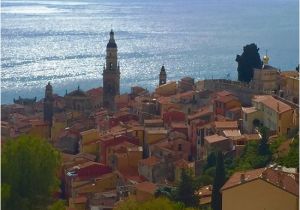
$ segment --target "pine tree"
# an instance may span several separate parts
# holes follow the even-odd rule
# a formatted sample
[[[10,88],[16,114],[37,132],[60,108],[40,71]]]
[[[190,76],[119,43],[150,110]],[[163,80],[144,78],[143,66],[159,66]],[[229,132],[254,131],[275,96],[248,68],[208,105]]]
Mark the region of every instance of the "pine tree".
[[[260,131],[262,138],[260,141],[259,145],[258,150],[259,155],[269,155],[270,153],[270,151],[268,143],[268,138],[269,132],[268,128],[264,127],[263,126],[260,130]]]
[[[261,68],[262,66],[262,61],[261,61],[259,53],[258,54],[259,49],[256,44],[253,43],[245,46],[244,46],[242,55],[237,55],[236,60],[237,63],[238,61],[238,69],[237,67],[238,75],[238,80],[240,81],[249,83],[252,80],[253,76],[254,73],[253,68]]]
[[[185,204],[187,206],[197,206],[199,200],[197,195],[195,195],[195,186],[193,178],[187,171],[183,169],[181,175],[181,179],[179,184],[177,188],[176,199],[176,200],[181,202]]]
[[[213,210],[222,210],[222,197],[220,191],[221,187],[224,185],[225,181],[225,172],[224,165],[223,156],[222,152],[218,152],[217,156],[216,169],[215,179],[214,180],[212,194],[212,199],[211,206]]]

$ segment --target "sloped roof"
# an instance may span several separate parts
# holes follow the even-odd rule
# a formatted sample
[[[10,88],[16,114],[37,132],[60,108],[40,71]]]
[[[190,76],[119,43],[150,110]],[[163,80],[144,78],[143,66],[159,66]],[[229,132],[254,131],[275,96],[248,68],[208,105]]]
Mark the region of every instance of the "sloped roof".
[[[155,192],[158,188],[154,183],[150,182],[146,182],[148,181],[140,183],[139,183],[135,185],[136,189],[142,191],[147,192],[151,194],[154,194]]]
[[[228,138],[226,137],[215,134],[216,135],[207,136],[203,138],[207,141],[207,142],[211,144],[212,143],[223,141],[228,140]]]
[[[299,189],[296,176],[300,177],[299,176],[299,174],[286,173],[279,170],[276,170],[272,168],[259,168],[261,169],[248,170],[250,171],[242,172],[238,172],[234,173],[224,185],[221,189],[221,191],[223,191],[230,188],[244,184],[245,184],[250,181],[252,181],[256,179],[261,179],[283,190],[293,194],[297,196],[299,195]],[[241,182],[241,176],[243,173],[245,177],[243,182]]]
[[[262,103],[263,104],[273,110],[279,113],[282,113],[292,109],[292,107],[285,103],[281,101],[276,99],[273,97],[269,95],[257,95],[253,97],[253,101]]]
[[[214,123],[216,128],[238,128],[238,126],[237,121],[215,121]]]
[[[149,157],[145,159],[140,160],[139,162],[144,165],[153,166],[159,163],[160,163],[160,161],[157,157],[153,156]]]

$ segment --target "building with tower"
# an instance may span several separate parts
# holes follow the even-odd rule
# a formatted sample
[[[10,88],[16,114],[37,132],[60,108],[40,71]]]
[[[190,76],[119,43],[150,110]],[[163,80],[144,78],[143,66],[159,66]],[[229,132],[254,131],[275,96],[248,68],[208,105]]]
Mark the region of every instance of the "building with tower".
[[[44,107],[43,112],[44,118],[44,122],[48,123],[49,127],[49,137],[51,137],[51,132],[53,116],[53,100],[54,102],[53,93],[53,89],[49,81],[48,83],[45,90]]]
[[[106,48],[106,63],[103,68],[103,103],[104,107],[110,109],[114,109],[115,105],[114,100],[115,100],[115,96],[120,94],[120,67],[118,62],[117,51],[117,45],[114,38],[114,33],[112,29],[110,32],[110,38]]]
[[[279,73],[279,69],[276,68],[268,64],[270,59],[266,52],[266,54],[267,55],[263,56],[263,63],[262,68],[256,69],[255,67],[253,74],[252,87],[253,85],[254,89],[261,91],[266,91],[272,93],[270,92],[275,91],[278,89],[278,85],[277,80]]]
[[[165,69],[164,64],[161,68],[161,70],[159,76],[159,86],[164,85],[162,84],[166,84],[167,75]]]

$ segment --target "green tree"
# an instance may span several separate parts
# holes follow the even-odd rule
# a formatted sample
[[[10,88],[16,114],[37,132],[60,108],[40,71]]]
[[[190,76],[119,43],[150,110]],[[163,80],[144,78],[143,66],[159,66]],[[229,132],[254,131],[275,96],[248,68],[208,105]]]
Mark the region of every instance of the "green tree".
[[[199,202],[199,199],[197,195],[195,194],[196,188],[193,178],[188,172],[188,171],[183,169],[181,173],[181,179],[177,187],[176,194],[176,200],[183,203],[187,206],[197,206]]]
[[[187,208],[181,203],[173,202],[166,198],[159,197],[159,198],[152,199],[144,202],[139,202],[131,198],[126,200],[119,203],[116,208],[113,209],[117,210],[163,210],[193,210],[193,208]]]
[[[216,153],[215,151],[208,154],[210,155],[207,156],[207,160],[205,165],[203,169],[204,171],[211,167],[215,166],[216,164]]]
[[[249,83],[252,80],[253,76],[253,68],[261,68],[262,66],[262,61],[261,61],[259,53],[258,54],[259,49],[256,44],[253,43],[245,46],[244,46],[242,55],[237,55],[236,60],[237,63],[238,61],[238,69],[237,67],[238,75],[238,80],[240,81]]]
[[[65,210],[66,209],[65,202],[66,201],[60,200],[59,200],[55,202],[47,209],[50,210]]]
[[[297,134],[297,136],[293,138],[293,141],[290,145],[289,151],[287,155],[279,159],[279,164],[280,164],[287,167],[299,168],[299,137]]]
[[[216,166],[216,171],[213,185],[212,196],[211,206],[213,210],[222,210],[222,197],[220,191],[221,187],[225,184],[225,170],[224,165],[223,156],[222,152],[219,151],[217,155]]]
[[[175,192],[174,188],[167,186],[163,186],[165,187],[161,187],[156,190],[154,195],[156,196],[154,197],[165,197],[169,199],[174,200],[175,196]]]
[[[260,141],[258,149],[258,153],[261,155],[270,155],[270,151],[268,143],[269,133],[269,129],[266,127],[262,127],[261,126],[260,131],[262,137]]]
[[[43,140],[28,136],[22,136],[17,139],[7,141],[2,148],[1,161],[2,173],[2,186],[5,186],[6,196],[8,195],[3,206],[10,210],[19,209],[25,210],[44,209],[49,203],[53,192],[58,189],[59,183],[56,175],[60,164],[60,157],[59,152],[54,149],[50,144]]]

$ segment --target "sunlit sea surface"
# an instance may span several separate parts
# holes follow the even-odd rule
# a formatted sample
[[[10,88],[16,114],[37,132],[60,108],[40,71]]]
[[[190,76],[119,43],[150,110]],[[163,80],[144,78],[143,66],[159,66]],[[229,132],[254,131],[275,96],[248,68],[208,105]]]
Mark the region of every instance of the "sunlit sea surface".
[[[254,42],[259,46],[261,56],[267,50],[270,57],[270,64],[284,70],[294,69],[299,62],[298,41],[298,0],[166,0],[109,0],[23,1],[19,0],[15,1],[2,0],[1,5],[1,103],[12,103],[14,97],[43,97],[45,84],[50,80],[56,93],[64,95],[66,89],[70,91],[76,89],[78,85],[84,90],[102,85],[102,70],[105,59],[105,49],[109,36],[109,32],[112,26],[115,32],[115,38],[118,45],[119,58],[121,69],[121,92],[129,92],[131,86],[140,85],[152,90],[156,87],[161,64],[165,65],[169,80],[177,80],[185,76],[190,76],[196,79],[215,78],[237,78],[237,65],[235,61],[236,55],[241,53],[244,45]]]

